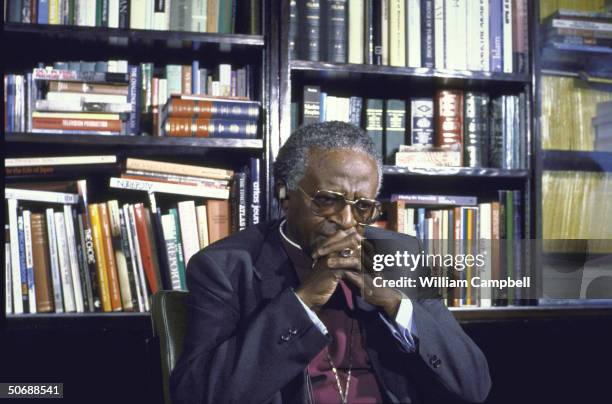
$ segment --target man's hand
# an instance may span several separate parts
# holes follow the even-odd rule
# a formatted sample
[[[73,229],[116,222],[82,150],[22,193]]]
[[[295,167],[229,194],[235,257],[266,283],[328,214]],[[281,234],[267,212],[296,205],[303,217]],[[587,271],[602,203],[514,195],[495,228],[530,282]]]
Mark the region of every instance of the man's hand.
[[[328,301],[336,289],[339,280],[343,279],[352,284],[360,291],[367,302],[384,310],[390,318],[394,318],[401,302],[401,294],[395,289],[374,287],[371,275],[364,272],[361,261],[363,256],[363,261],[371,263],[374,252],[373,248],[369,243],[363,242],[363,238],[354,228],[346,231],[339,231],[314,248],[312,256],[316,263],[308,277],[296,291],[301,300],[312,309],[316,311]],[[340,257],[340,252],[348,247],[355,253],[350,257]]]

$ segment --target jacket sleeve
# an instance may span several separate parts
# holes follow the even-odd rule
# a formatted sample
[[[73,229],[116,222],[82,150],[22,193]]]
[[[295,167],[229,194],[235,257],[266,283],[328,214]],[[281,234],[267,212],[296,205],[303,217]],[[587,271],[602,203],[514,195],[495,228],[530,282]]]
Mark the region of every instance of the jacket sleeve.
[[[189,263],[187,272],[188,298],[188,322],[183,351],[171,375],[170,382],[171,396],[174,404],[200,403],[256,403],[265,402],[304,370],[307,365],[328,343],[327,339],[310,320],[294,292],[289,287],[275,297],[252,309],[243,307],[245,302],[239,300],[253,291],[254,274],[248,254],[238,255],[229,260],[219,260],[217,256],[213,258],[204,251],[194,256]]]

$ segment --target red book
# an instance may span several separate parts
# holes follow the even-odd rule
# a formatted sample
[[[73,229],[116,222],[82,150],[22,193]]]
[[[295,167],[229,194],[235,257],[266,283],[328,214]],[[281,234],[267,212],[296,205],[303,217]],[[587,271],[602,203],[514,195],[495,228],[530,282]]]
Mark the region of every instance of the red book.
[[[460,151],[463,144],[463,92],[459,91],[445,90],[439,90],[436,95],[436,142],[437,146],[447,149],[452,149],[456,148]]]
[[[64,130],[97,131],[121,132],[121,120],[89,119],[59,118],[41,117],[32,117],[32,125],[33,129]]]
[[[160,288],[161,284],[158,281],[159,275],[159,268],[157,265],[157,261],[154,256],[152,247],[154,242],[151,237],[147,227],[146,212],[145,208],[142,203],[134,205],[134,209],[138,240],[140,248],[140,252],[143,266],[150,289],[152,294],[156,293]]]

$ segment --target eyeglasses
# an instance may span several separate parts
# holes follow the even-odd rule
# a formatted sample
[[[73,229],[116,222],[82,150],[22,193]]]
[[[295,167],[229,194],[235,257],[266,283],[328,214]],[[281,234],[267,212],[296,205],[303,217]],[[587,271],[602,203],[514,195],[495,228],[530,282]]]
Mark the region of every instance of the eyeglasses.
[[[351,206],[352,213],[355,219],[359,224],[366,225],[373,223],[378,217],[381,211],[381,203],[375,200],[366,198],[360,198],[353,200],[347,199],[342,193],[333,191],[323,190],[317,190],[313,197],[307,193],[300,186],[296,187],[311,201],[311,210],[316,216],[327,217],[340,212],[344,209],[347,204]]]

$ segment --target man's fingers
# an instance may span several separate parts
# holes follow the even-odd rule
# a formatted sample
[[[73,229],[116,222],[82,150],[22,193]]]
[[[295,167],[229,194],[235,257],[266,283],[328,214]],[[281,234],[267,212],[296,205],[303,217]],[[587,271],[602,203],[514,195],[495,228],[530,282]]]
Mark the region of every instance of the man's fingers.
[[[344,244],[348,240],[353,240],[354,237],[357,237],[357,241],[353,241],[350,243],[355,243],[354,248],[360,243],[361,237],[355,228],[352,228],[345,231],[341,230],[337,232],[331,236],[321,243],[315,246],[312,254],[313,258],[315,258],[327,255],[333,252],[340,251],[341,249],[347,247],[330,247],[339,244]]]
[[[358,233],[354,233],[346,237],[336,240],[328,241],[316,249],[313,255],[314,258],[331,254],[339,252],[347,248],[349,248],[354,251],[355,255],[359,251],[362,238]]]
[[[326,259],[327,266],[331,269],[353,269],[360,273],[360,257],[351,257],[345,258],[338,256],[333,256]]]

